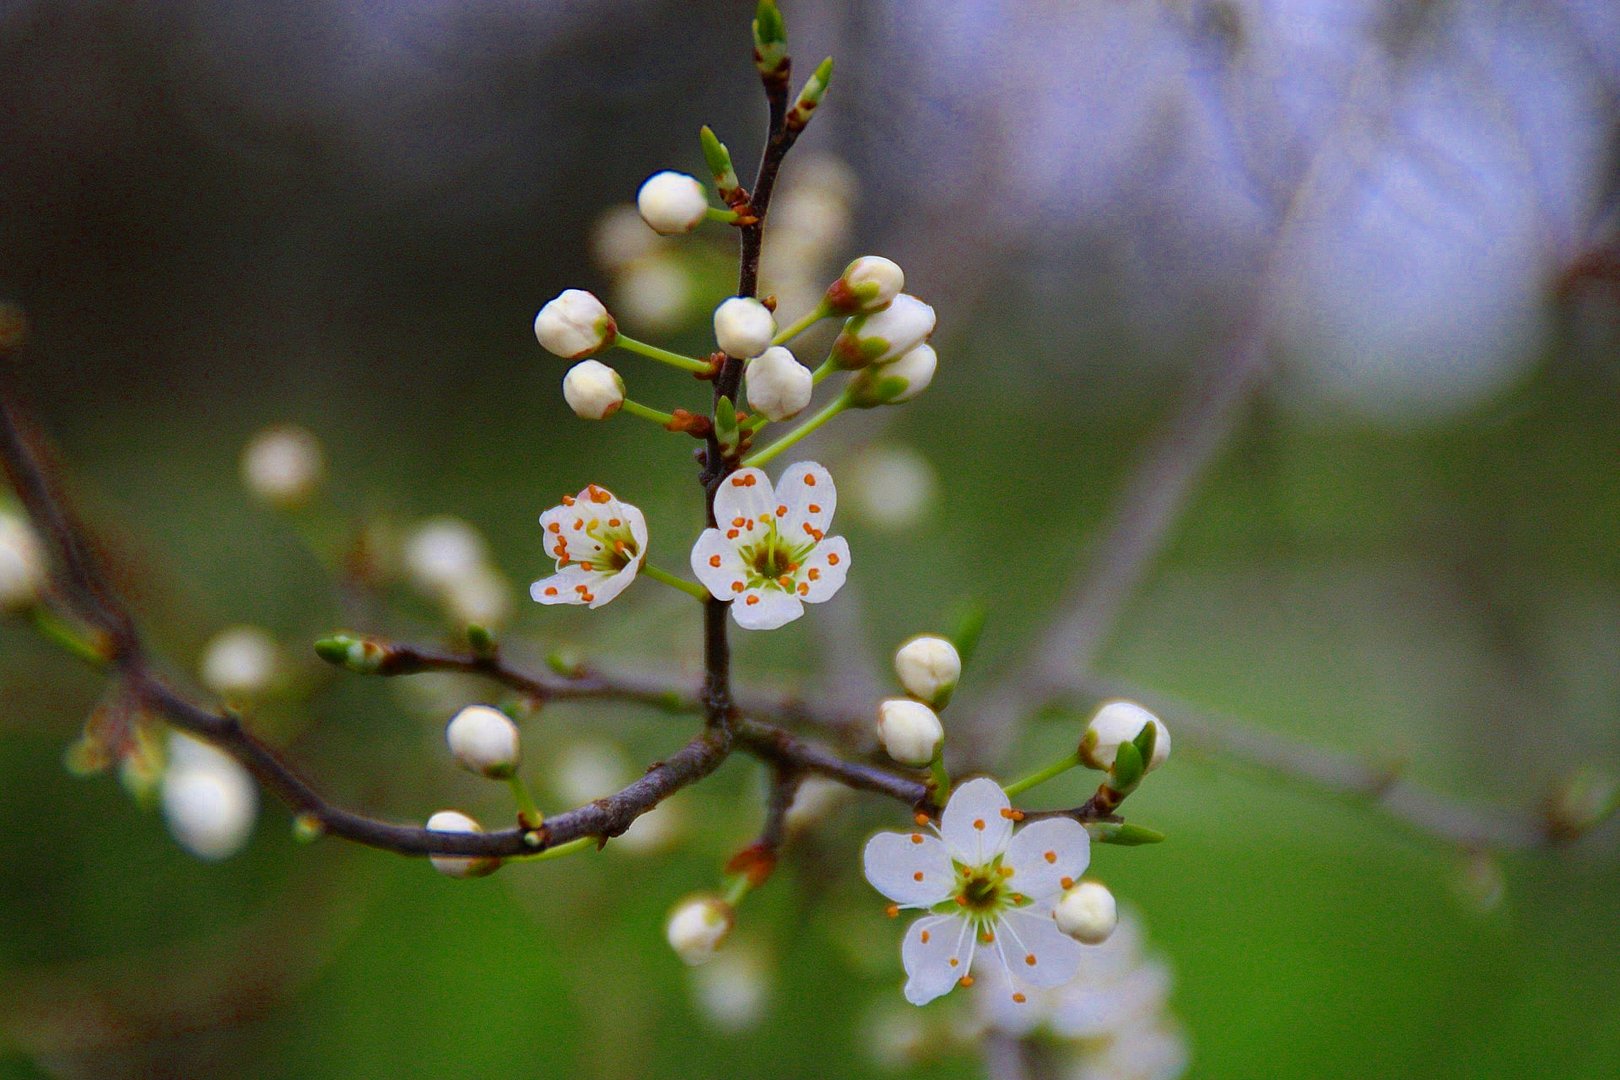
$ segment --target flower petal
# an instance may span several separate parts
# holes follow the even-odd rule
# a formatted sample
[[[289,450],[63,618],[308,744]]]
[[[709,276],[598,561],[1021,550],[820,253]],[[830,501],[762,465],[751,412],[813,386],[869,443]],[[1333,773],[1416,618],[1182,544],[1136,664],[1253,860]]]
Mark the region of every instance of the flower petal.
[[[801,599],[808,603],[819,603],[831,598],[844,584],[850,565],[849,545],[843,537],[830,537],[818,544],[795,574],[796,588]]]
[[[902,961],[908,976],[905,992],[906,999],[914,1005],[923,1005],[950,991],[971,966],[975,940],[968,920],[957,915],[920,917],[909,927],[902,946]]]
[[[619,503],[620,509],[624,520],[628,526],[637,554],[644,556],[648,552],[649,534],[644,514],[639,508],[627,503]]]
[[[594,598],[587,604],[592,609],[600,607],[618,596],[634,581],[641,566],[640,560],[633,560],[623,568],[611,574],[593,573],[595,580],[592,584],[591,593]]]
[[[752,630],[767,630],[777,628],[800,617],[803,613],[803,606],[797,597],[773,587],[748,589],[732,602],[732,614],[739,627]]]
[[[1045,995],[1030,993],[1024,984],[1013,978],[998,937],[996,963],[979,963],[979,972],[975,974],[974,1004],[994,1029],[1010,1035],[1021,1036],[1028,1034],[1042,1021],[1046,1019],[1051,1004]]]
[[[951,795],[941,820],[941,835],[953,857],[970,866],[982,866],[1004,851],[1013,828],[1009,813],[1010,803],[1000,786],[988,778],[976,778],[958,787]]]
[[[929,907],[950,897],[955,880],[955,872],[943,843],[935,837],[919,831],[911,833],[882,832],[872,837],[865,847],[863,860],[866,879],[879,891],[902,906]]]
[[[999,929],[1011,939],[1005,945],[1008,962],[1017,979],[1038,987],[1049,988],[1060,986],[1072,979],[1079,968],[1084,947],[1060,931],[1057,927],[1048,908],[1038,905],[1031,908],[1010,910],[1002,913]]]
[[[1049,900],[1062,890],[1064,880],[1077,881],[1089,864],[1089,836],[1082,825],[1068,818],[1055,818],[1032,822],[1018,831],[1007,846],[1004,865],[1014,871],[1008,882],[1014,890],[1036,901]]]
[[[725,539],[720,529],[708,528],[700,535],[691,552],[690,565],[695,575],[714,597],[724,600],[733,600],[740,596],[750,574],[732,542]]]
[[[738,546],[742,546],[765,534],[774,520],[775,498],[769,478],[761,469],[744,467],[729,475],[722,483],[715,496],[714,507],[717,526],[728,539]]]
[[[587,603],[585,595],[594,595],[592,588],[602,575],[586,571],[576,564],[571,564],[555,574],[537,581],[531,585],[531,597],[536,601],[545,605]],[[578,591],[581,585],[587,586],[585,594]]]
[[[790,543],[801,543],[807,540],[819,540],[829,527],[836,507],[836,489],[829,472],[822,466],[813,462],[797,462],[784,471],[775,488],[778,529]]]

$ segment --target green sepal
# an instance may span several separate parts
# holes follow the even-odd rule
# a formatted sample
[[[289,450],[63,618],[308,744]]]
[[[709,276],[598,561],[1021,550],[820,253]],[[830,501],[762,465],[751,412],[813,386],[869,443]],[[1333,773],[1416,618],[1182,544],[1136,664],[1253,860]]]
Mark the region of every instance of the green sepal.
[[[989,611],[982,601],[972,600],[965,605],[957,620],[955,630],[950,634],[950,639],[957,652],[964,670],[968,666],[977,650]]]
[[[552,672],[560,677],[572,679],[580,676],[583,669],[583,663],[578,654],[568,649],[559,648],[551,651],[545,656],[545,663]]]
[[[1147,764],[1152,761],[1156,743],[1158,724],[1150,722],[1145,725],[1133,742],[1143,764],[1145,772]]]
[[[740,183],[734,169],[728,149],[718,138],[709,126],[705,125],[700,129],[700,140],[704,156],[722,199],[730,202],[728,194],[740,190]]]
[[[739,427],[734,406],[728,396],[721,396],[715,407],[715,435],[722,448],[728,452],[734,451],[739,444]]]
[[[1122,846],[1141,846],[1163,842],[1166,838],[1165,834],[1151,828],[1137,824],[1125,822],[1088,822],[1085,826],[1092,839],[1097,842]]]
[[[1121,795],[1129,794],[1141,780],[1144,771],[1142,758],[1135,743],[1126,742],[1119,745],[1110,773],[1111,779],[1110,786]]]
[[[498,643],[494,632],[489,628],[480,624],[469,624],[466,629],[466,634],[469,645],[473,653],[480,659],[493,659],[498,651]]]

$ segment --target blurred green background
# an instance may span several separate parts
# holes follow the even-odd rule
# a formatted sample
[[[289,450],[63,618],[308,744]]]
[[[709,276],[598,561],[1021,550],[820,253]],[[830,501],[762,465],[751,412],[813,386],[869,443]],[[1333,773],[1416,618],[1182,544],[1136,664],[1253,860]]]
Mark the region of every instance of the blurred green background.
[[[556,392],[565,365],[536,348],[528,321],[562,287],[611,288],[587,249],[595,217],[657,167],[701,170],[693,132],[709,121],[747,161],[759,126],[741,4],[448,8],[422,4],[261,12],[239,7],[21,4],[0,22],[8,69],[0,287],[30,311],[34,336],[19,371],[155,642],[186,681],[207,638],[234,622],[267,626],[311,679],[307,702],[270,706],[260,720],[335,797],[404,820],[456,805],[490,822],[510,813],[501,790],[458,771],[441,748],[446,708],[407,684],[320,672],[307,643],[352,621],[297,527],[255,505],[237,481],[240,448],[264,424],[294,420],[326,447],[332,508],[316,529],[454,513],[481,528],[514,588],[513,648],[533,659],[551,649],[696,673],[699,616],[687,599],[645,583],[599,613],[536,608],[523,586],[547,570],[534,517],[562,493],[599,481],[648,512],[654,559],[676,568],[702,520],[689,444],[623,417],[599,426],[576,420]],[[111,777],[72,778],[61,760],[102,691],[101,682],[8,621],[0,648],[0,1076],[480,1077],[979,1076],[984,1064],[956,1040],[960,1001],[926,1010],[930,1055],[895,1072],[874,1060],[872,1029],[900,1000],[899,932],[858,872],[863,837],[900,821],[895,807],[861,798],[793,845],[777,877],[745,904],[735,943],[768,974],[769,1005],[744,1031],[717,1027],[662,937],[663,914],[685,892],[714,886],[721,864],[759,827],[759,769],[741,758],[675,801],[683,832],[665,852],[585,855],[459,883],[406,859],[329,842],[301,848],[281,807],[267,805],[248,850],[217,866],[192,860]],[[1540,330],[1489,392],[1398,416],[1301,395],[1285,361],[1207,473],[1102,658],[1099,670],[1280,733],[1392,763],[1445,793],[1534,812],[1552,784],[1579,766],[1620,767],[1620,485],[1614,301],[1599,291],[1554,301],[1547,289]],[[1620,909],[1613,824],[1565,851],[1503,858],[1501,901],[1482,905],[1465,857],[1383,818],[1202,753],[1189,739],[1129,804],[1129,816],[1170,834],[1158,848],[1098,848],[1093,869],[1142,916],[1152,944],[1172,964],[1195,1077],[1620,1076]],[[907,264],[908,287],[939,307],[941,370],[932,390],[896,415],[855,421],[812,446],[843,481],[876,446],[911,446],[931,462],[937,494],[918,520],[898,529],[861,513],[852,483],[839,513],[858,568],[841,603],[861,613],[874,669],[910,633],[947,628],[965,603],[987,606],[987,634],[952,712],[966,715],[1024,656],[1143,447],[1164,425],[1237,308],[1225,288],[1193,289],[1174,312],[1143,315],[1101,289],[1118,236],[1087,234],[1037,250],[985,238],[937,172],[911,193],[871,132],[874,112],[949,158],[953,118],[920,96],[874,99],[893,19],[809,6],[800,57],[836,50],[841,72],[806,153],[837,153],[855,176],[855,222],[839,259],[875,248]],[[686,738],[692,720],[634,708],[554,705],[524,725],[528,762],[547,807],[561,807],[547,755],[590,736],[649,762]],[[735,634],[740,682],[821,686],[826,648],[818,610],[773,635]],[[1041,764],[1080,730],[1074,714],[1032,720],[999,775]],[[702,407],[703,387],[626,357],[632,394],[659,407]],[[701,254],[673,346],[703,351],[707,307],[727,288]],[[1084,798],[1084,775],[1038,791],[1053,806]],[[404,623],[443,637],[417,604]]]

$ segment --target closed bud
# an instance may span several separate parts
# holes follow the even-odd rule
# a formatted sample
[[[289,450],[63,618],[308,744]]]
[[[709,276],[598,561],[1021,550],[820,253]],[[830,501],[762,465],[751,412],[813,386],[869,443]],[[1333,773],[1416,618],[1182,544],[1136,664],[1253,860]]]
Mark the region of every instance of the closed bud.
[[[579,417],[589,420],[601,420],[610,417],[622,406],[625,396],[623,380],[614,369],[593,359],[588,359],[570,368],[563,380],[563,392],[566,402]]]
[[[943,637],[925,634],[914,637],[903,644],[894,656],[894,667],[899,680],[908,693],[936,709],[943,708],[957,685],[961,671],[961,659],[954,645]]]
[[[932,307],[912,295],[901,293],[881,310],[852,317],[848,320],[833,347],[833,354],[840,367],[851,370],[897,360],[924,342],[934,330],[935,314]]]
[[[258,794],[256,785],[244,768],[223,751],[190,737],[174,733],[169,742],[170,764],[162,779],[161,804],[171,834],[182,847],[200,859],[217,862],[236,853],[248,840],[257,816]]]
[[[1156,726],[1152,756],[1144,763],[1146,771],[1151,771],[1164,763],[1170,754],[1171,740],[1168,730],[1156,716],[1141,706],[1128,701],[1118,700],[1105,703],[1092,718],[1079,745],[1079,755],[1083,763],[1092,768],[1105,771],[1111,769],[1121,743],[1135,741],[1148,724]]]
[[[944,736],[942,725],[936,713],[928,706],[911,699],[885,699],[879,706],[877,726],[879,740],[890,757],[903,764],[919,767],[928,765],[938,750]]]
[[[372,674],[377,672],[388,657],[388,650],[382,645],[372,640],[355,638],[345,635],[335,635],[315,641],[314,650],[319,657],[329,663],[353,672],[363,674]]]
[[[655,231],[664,235],[676,235],[690,232],[703,221],[709,207],[706,189],[697,179],[687,174],[667,170],[653,174],[642,185],[637,194],[637,206],[643,220]]]
[[[314,435],[300,427],[285,425],[265,429],[254,436],[246,446],[241,461],[241,472],[244,484],[254,496],[276,507],[293,508],[303,504],[320,486],[324,473],[324,460],[321,445]]]
[[[520,755],[520,738],[516,725],[501,711],[486,705],[472,705],[463,709],[454,716],[447,726],[446,735],[449,748],[460,764],[470,771],[495,779],[502,779],[512,775],[518,764]]]
[[[273,638],[263,630],[256,627],[242,626],[228,629],[215,636],[204,649],[199,671],[202,683],[221,697],[232,700],[249,699],[260,696],[270,689],[276,678],[280,667],[280,652]]]
[[[1114,896],[1106,886],[1094,881],[1083,881],[1064,892],[1054,909],[1053,916],[1060,930],[1081,943],[1089,945],[1100,945],[1111,936],[1118,922],[1117,906]]]
[[[575,360],[589,356],[612,344],[618,335],[616,323],[600,300],[589,291],[569,288],[542,307],[535,319],[534,328],[537,339],[545,349],[565,359]]]
[[[749,362],[744,376],[748,406],[773,421],[786,420],[798,414],[809,404],[813,391],[813,374],[785,347],[772,346]]]
[[[25,519],[14,513],[0,511],[0,612],[15,611],[34,604],[46,581],[46,562],[37,535]]]
[[[759,299],[738,296],[727,299],[717,307],[713,319],[715,336],[720,349],[732,357],[746,359],[759,356],[769,347],[776,333],[776,324],[772,314]]]
[[[429,860],[434,869],[444,875],[456,878],[471,878],[485,876],[500,868],[500,859],[493,857],[479,857],[432,855]],[[480,833],[484,831],[477,821],[466,815],[454,810],[445,810],[434,813],[427,821],[424,827],[429,831],[445,833]]]
[[[880,256],[863,256],[851,262],[840,277],[826,290],[825,301],[827,307],[836,313],[849,315],[874,312],[888,306],[901,292],[904,286],[904,272],[896,262]]]
[[[920,344],[895,361],[865,368],[851,381],[850,392],[854,406],[866,408],[904,403],[913,399],[930,385],[937,366],[937,356],[931,345]]]
[[[684,900],[671,912],[666,928],[667,940],[679,957],[687,964],[695,966],[708,962],[729,937],[735,922],[735,912],[732,906],[717,896],[697,895]]]

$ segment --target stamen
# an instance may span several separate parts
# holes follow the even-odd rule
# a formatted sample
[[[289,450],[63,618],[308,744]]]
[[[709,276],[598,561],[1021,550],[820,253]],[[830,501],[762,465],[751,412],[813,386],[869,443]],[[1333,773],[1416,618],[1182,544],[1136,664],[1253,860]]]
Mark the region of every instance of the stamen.
[[[593,564],[589,562],[580,562],[580,568],[590,573],[594,569]]]
[[[954,967],[959,966],[959,958],[955,957],[951,957],[949,960],[949,966]]]
[[[1071,889],[1074,885],[1074,881],[1072,877],[1065,876],[1060,879],[1060,887],[1065,890]]]
[[[731,586],[734,593],[740,593],[744,591],[746,585],[741,581],[734,581]]]
[[[922,844],[925,838],[919,833],[914,833],[910,835],[912,844]],[[925,824],[925,821],[919,821],[918,824]],[[920,818],[923,816],[919,814],[918,817]]]
[[[931,938],[931,932],[927,930],[922,930],[920,936],[920,940],[922,944],[928,944]]]
[[[812,503],[808,505],[809,513],[818,514],[821,512],[821,508],[819,504]]]
[[[609,518],[608,524],[610,528],[617,528],[621,526],[621,520],[617,518]]]
[[[931,820],[926,814],[918,812],[914,817],[915,823],[920,826],[927,825]]]
[[[710,557],[709,561],[709,565],[714,568],[720,568],[723,559],[717,554]]]
[[[797,592],[802,596],[807,596],[810,589],[808,583],[800,583],[797,587]]]
[[[973,822],[973,826],[976,830],[983,831],[986,827],[986,822],[982,819],[975,819]]]
[[[924,872],[920,871],[916,871],[913,875],[914,882],[922,882],[924,879]]]
[[[760,598],[758,594],[751,594],[746,597],[745,604],[751,606],[760,602]]]
[[[594,594],[587,592],[581,595],[581,598],[584,602],[589,603],[593,602],[595,598]]]
[[[554,521],[548,526],[548,530],[554,534],[560,533],[560,523]]]
[[[1030,953],[1025,956],[1025,963],[1029,966],[1036,966],[1037,962],[1036,954]]]
[[[1027,1001],[1026,995],[1021,992],[1014,992],[1011,999],[1016,1003],[1023,1004]]]
[[[747,519],[741,515],[733,519],[731,523],[734,527],[740,528],[746,525]]]
[[[899,913],[899,909],[898,905],[894,903],[890,903],[885,909],[885,913],[889,918],[893,918],[897,917]]]
[[[970,975],[963,975],[959,981],[960,985],[964,987],[969,987],[973,985],[974,981],[973,977]]]
[[[816,477],[812,474],[806,474],[803,479],[803,483],[807,486],[812,487],[816,486]]]
[[[558,589],[554,586],[548,586],[544,591],[544,595],[549,596],[556,596],[558,593]]]
[[[813,567],[808,570],[807,576],[810,581],[818,581],[821,576],[821,570]]]
[[[733,528],[727,531],[726,535],[727,539],[735,540],[740,534],[739,529]]]
[[[1054,864],[1057,860],[1057,855],[1055,851],[1050,850],[1044,853],[1043,858],[1050,864]]]
[[[992,931],[986,930],[981,933],[980,938],[981,941],[986,944],[990,944],[995,941],[995,937]]]
[[[564,506],[571,507],[575,505],[576,499],[574,496],[565,494],[561,497],[561,501]]]
[[[611,493],[604,489],[592,484],[587,489],[591,500],[596,503],[601,504],[611,501],[612,497]]]
[[[1001,808],[998,812],[1002,818],[1009,820],[1013,820],[1014,811],[1009,808]]]
[[[827,561],[829,565],[838,565],[840,561],[840,558],[837,553],[829,553],[827,556]]]

